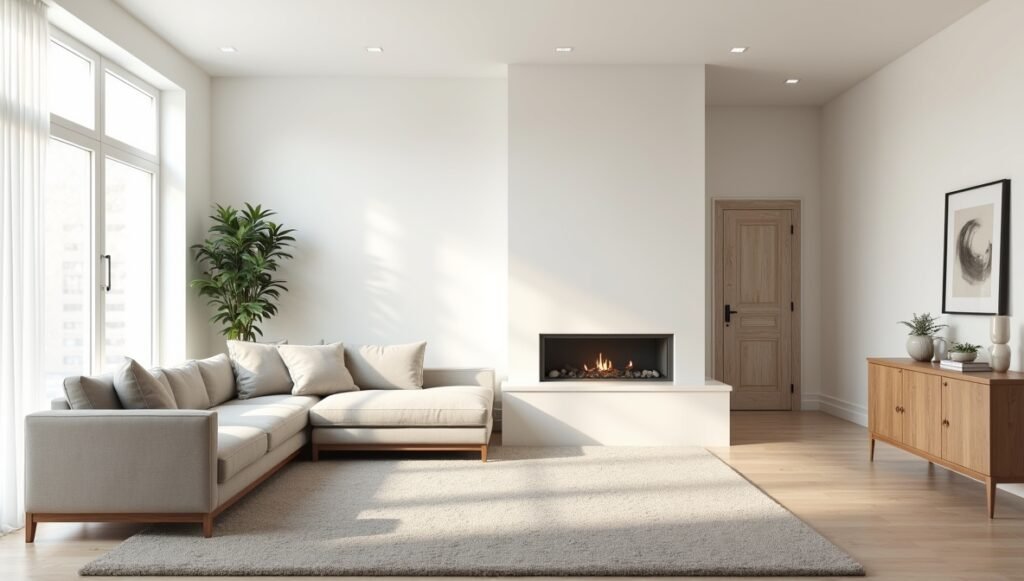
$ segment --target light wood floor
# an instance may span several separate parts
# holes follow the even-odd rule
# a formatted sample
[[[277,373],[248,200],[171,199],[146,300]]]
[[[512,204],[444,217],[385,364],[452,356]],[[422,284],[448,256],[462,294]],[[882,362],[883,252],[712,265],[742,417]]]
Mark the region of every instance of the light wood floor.
[[[869,463],[865,429],[819,412],[739,412],[733,414],[733,447],[713,450],[746,477],[860,561],[872,579],[959,579],[963,580],[1024,579],[1024,500],[1001,491],[994,522],[986,518],[983,486],[880,443],[874,464]],[[139,529],[135,526],[103,524],[44,524],[40,525],[36,544],[25,545],[19,533],[0,538],[0,580],[74,578],[78,567],[99,556]]]

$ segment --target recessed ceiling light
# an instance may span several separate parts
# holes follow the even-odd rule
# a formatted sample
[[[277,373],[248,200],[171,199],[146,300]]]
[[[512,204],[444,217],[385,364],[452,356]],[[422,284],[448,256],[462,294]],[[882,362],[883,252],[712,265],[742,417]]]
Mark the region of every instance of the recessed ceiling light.
[[[569,53],[573,51],[573,47],[556,47],[554,52],[563,53]]]
[[[237,53],[238,49],[232,46],[222,46],[221,48],[220,46],[220,51],[224,53]]]
[[[748,47],[734,47],[730,49],[731,54],[732,53],[739,54],[746,52],[748,49]]]
[[[794,85],[799,83],[800,81],[799,79],[795,78],[790,78],[785,81],[786,84]]]
[[[366,51],[372,53],[381,53],[383,52],[383,48],[378,46],[369,46],[371,47],[366,47]]]

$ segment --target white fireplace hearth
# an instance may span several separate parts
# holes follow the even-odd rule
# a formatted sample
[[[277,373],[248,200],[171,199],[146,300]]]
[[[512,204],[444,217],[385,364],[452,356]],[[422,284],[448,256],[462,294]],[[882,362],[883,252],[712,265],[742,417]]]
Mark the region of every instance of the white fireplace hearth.
[[[631,381],[578,381],[507,383],[502,387],[503,425],[502,444],[508,446],[571,446],[594,445],[629,446],[694,446],[705,447],[728,446],[730,442],[730,422],[729,409],[731,386],[709,379],[702,382],[687,383]]]

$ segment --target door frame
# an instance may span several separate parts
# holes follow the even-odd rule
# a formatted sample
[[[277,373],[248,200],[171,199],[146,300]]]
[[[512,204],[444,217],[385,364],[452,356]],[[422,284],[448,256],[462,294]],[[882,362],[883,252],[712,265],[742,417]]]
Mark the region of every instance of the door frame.
[[[724,333],[724,263],[722,250],[724,242],[724,211],[729,210],[789,210],[793,212],[793,230],[791,286],[794,306],[791,330],[791,375],[794,387],[791,396],[791,411],[801,411],[802,378],[801,359],[801,311],[802,307],[800,282],[801,278],[801,200],[794,199],[713,199],[712,246],[712,284],[713,303],[711,316],[712,368],[716,379],[721,380],[724,376]]]

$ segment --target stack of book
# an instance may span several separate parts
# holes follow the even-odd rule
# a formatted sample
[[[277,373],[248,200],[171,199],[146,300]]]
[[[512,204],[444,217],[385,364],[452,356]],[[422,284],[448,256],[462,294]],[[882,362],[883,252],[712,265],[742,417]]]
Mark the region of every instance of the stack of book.
[[[941,368],[953,370],[961,372],[987,372],[992,370],[988,362],[981,362],[977,361],[967,362],[959,362],[951,360],[943,360],[939,363]]]

